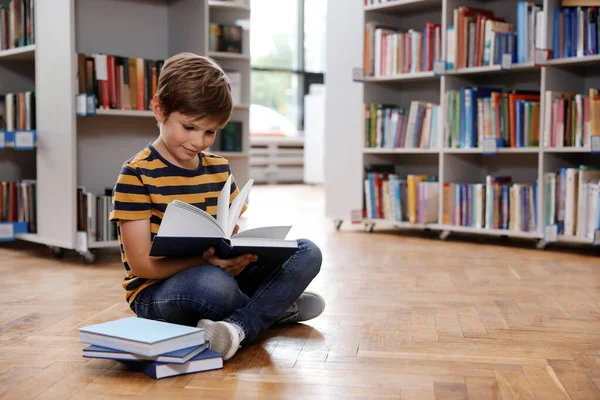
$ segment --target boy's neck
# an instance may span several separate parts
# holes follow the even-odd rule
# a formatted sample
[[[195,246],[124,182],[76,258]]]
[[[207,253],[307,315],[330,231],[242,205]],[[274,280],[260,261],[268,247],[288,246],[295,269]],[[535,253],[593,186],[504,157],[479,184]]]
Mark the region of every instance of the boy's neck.
[[[200,161],[199,157],[195,157],[195,158],[186,163],[183,163],[175,158],[171,153],[168,148],[165,144],[161,135],[153,142],[153,146],[157,152],[168,161],[173,164],[181,168],[190,169],[194,169],[198,168]]]

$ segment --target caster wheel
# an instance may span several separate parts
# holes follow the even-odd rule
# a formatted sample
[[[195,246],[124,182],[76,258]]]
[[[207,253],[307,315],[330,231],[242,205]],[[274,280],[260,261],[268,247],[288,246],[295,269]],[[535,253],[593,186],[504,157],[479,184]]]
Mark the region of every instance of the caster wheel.
[[[440,240],[445,240],[449,237],[450,233],[450,231],[442,231],[439,236]]]
[[[52,253],[55,258],[61,258],[63,257],[65,252],[64,248],[52,246],[49,247]]]
[[[374,229],[375,224],[373,223],[366,223],[364,227],[364,230],[369,233],[372,233]]]
[[[82,257],[84,261],[88,264],[93,264],[96,260],[96,255],[95,251],[91,251],[91,250],[85,253],[82,253]]]
[[[540,239],[541,240],[538,240],[536,244],[536,248],[540,250],[544,250],[546,246],[546,242],[545,241]]]
[[[334,224],[336,231],[339,231],[343,222],[343,220],[339,219],[341,220],[334,220]]]

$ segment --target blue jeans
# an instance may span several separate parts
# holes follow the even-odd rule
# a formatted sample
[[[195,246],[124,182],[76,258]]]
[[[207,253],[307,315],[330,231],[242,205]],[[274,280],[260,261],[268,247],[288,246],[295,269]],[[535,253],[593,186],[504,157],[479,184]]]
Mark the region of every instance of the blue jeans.
[[[320,271],[322,257],[320,249],[309,240],[299,239],[298,250],[281,266],[266,266],[260,264],[260,260],[250,264],[238,275],[234,277],[228,272],[217,266],[198,266],[180,272],[159,283],[149,286],[137,295],[131,307],[138,317],[164,321],[184,325],[195,326],[200,319],[221,320],[234,323],[243,329],[245,337],[241,345],[251,344],[274,323],[277,318],[298,298]]]

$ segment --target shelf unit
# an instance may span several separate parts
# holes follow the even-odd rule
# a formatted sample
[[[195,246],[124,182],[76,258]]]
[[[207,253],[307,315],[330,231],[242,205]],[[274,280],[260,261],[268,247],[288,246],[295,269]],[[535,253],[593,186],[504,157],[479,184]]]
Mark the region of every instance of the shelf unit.
[[[274,136],[251,136],[250,143],[250,177],[257,183],[299,183],[303,181],[304,175],[304,138],[300,137]]]
[[[24,90],[31,90],[35,81],[37,130],[37,150],[25,156],[15,150],[0,151],[0,179],[35,179],[37,183],[37,233],[16,233],[14,238],[51,246],[58,254],[66,250],[76,250],[93,260],[92,248],[118,248],[118,240],[99,242],[86,232],[78,230],[78,187],[96,195],[102,195],[113,188],[123,162],[156,138],[158,131],[152,112],[147,110],[96,109],[95,115],[81,116],[76,115],[76,97],[78,93],[78,54],[97,55],[101,54],[152,60],[163,60],[182,51],[213,57],[227,71],[241,72],[241,103],[234,107],[232,121],[242,121],[242,151],[222,153],[229,159],[236,181],[243,186],[248,180],[250,78],[249,33],[250,6],[247,2],[204,0],[55,0],[35,2],[36,45],[0,52],[0,90],[7,93],[19,82],[29,84]],[[243,27],[243,54],[235,55],[209,52],[209,23],[240,23]]]
[[[333,17],[328,19],[328,29],[336,33],[328,37],[327,47],[336,49],[336,57],[328,54],[327,63],[328,89],[325,151],[328,156],[326,163],[326,217],[333,220],[338,230],[344,221],[365,224],[365,231],[372,231],[376,223],[403,229],[423,229],[439,231],[443,239],[453,232],[474,235],[502,236],[536,240],[541,248],[547,243],[544,222],[546,195],[542,189],[545,173],[555,173],[561,168],[600,164],[600,154],[591,151],[590,147],[564,148],[527,147],[523,148],[499,148],[492,154],[484,154],[482,148],[446,148],[440,144],[435,148],[365,148],[365,105],[373,103],[398,104],[407,108],[413,100],[432,102],[440,105],[442,113],[438,128],[445,139],[445,92],[465,86],[483,86],[540,91],[540,141],[544,130],[544,92],[548,90],[584,93],[590,88],[600,88],[600,55],[548,60],[547,65],[513,64],[509,70],[497,65],[443,71],[408,73],[393,76],[357,78],[356,69],[362,70],[364,60],[364,34],[367,21],[374,21],[406,31],[412,29],[423,31],[426,22],[441,24],[442,40],[442,55],[446,54],[446,27],[453,25],[453,10],[461,6],[491,9],[516,27],[517,0],[490,1],[436,0],[391,0],[382,4],[364,5],[362,1],[348,3],[341,0],[331,0],[328,6],[328,15],[344,15],[343,22],[337,22]],[[535,231],[531,232],[443,224],[444,183],[484,183],[487,175],[495,176],[510,175],[515,183],[532,183],[536,178],[540,186],[537,202],[538,216]],[[423,224],[366,218],[363,213],[365,165],[393,164],[398,175],[415,174],[437,175],[438,181],[439,201],[436,223]],[[536,4],[543,5],[544,47],[551,47],[553,11],[560,6],[560,0],[538,0]],[[600,233],[596,239],[558,235],[556,242],[590,246],[600,244]]]

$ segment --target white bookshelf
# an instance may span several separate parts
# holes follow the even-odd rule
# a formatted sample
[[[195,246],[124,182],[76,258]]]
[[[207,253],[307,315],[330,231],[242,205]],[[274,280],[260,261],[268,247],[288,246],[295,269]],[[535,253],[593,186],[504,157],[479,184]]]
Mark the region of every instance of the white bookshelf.
[[[423,31],[426,22],[440,23],[442,27],[442,52],[446,55],[446,28],[453,24],[453,10],[461,5],[490,9],[516,26],[517,0],[484,1],[452,0],[391,0],[365,6],[363,1],[330,0],[328,4],[328,31],[333,33],[328,36],[327,47],[336,51],[327,55],[328,96],[326,104],[326,129],[325,152],[328,156],[326,163],[326,217],[333,220],[339,230],[344,221],[364,223],[366,231],[371,231],[375,225],[394,226],[400,229],[423,229],[439,231],[444,239],[451,233],[517,238],[537,241],[542,248],[546,243],[544,220],[547,194],[543,190],[544,174],[579,165],[600,165],[600,154],[592,152],[590,147],[563,147],[559,148],[537,147],[498,148],[494,154],[484,154],[483,148],[447,148],[441,145],[434,148],[373,148],[365,146],[365,116],[364,105],[373,103],[398,104],[407,108],[414,99],[441,105],[440,131],[445,139],[445,92],[465,86],[485,86],[509,89],[540,91],[540,142],[544,133],[545,90],[568,91],[584,94],[590,88],[600,88],[600,55],[549,60],[545,65],[514,64],[507,68],[497,65],[434,72],[430,71],[378,77],[369,76],[357,81],[355,70],[364,66],[363,41],[366,22],[374,21],[406,31],[412,29]],[[537,179],[539,186],[537,202],[538,217],[535,231],[524,231],[480,228],[443,224],[443,183],[484,183],[487,175],[496,176],[511,175],[514,183],[531,183]],[[364,190],[364,166],[369,164],[393,164],[398,175],[415,174],[434,175],[438,177],[439,200],[437,222],[424,224],[365,218],[362,214]],[[552,48],[553,13],[560,5],[560,0],[535,1],[544,8],[544,47]],[[584,237],[558,235],[556,242],[591,246],[594,240]],[[345,15],[340,20],[336,15]]]
[[[76,96],[79,92],[77,54],[104,54],[132,58],[137,57],[153,60],[164,60],[177,53],[186,51],[213,57],[227,70],[240,71],[242,80],[241,101],[234,106],[232,121],[242,121],[242,150],[238,152],[219,152],[217,148],[209,150],[229,158],[233,173],[239,185],[243,186],[249,178],[249,120],[250,86],[249,28],[250,12],[249,2],[205,0],[128,0],[44,0],[35,2],[36,44],[0,52],[0,92],[35,89],[37,96],[37,142],[35,151],[0,150],[0,180],[36,179],[37,183],[37,233],[17,233],[14,238],[50,246],[57,254],[67,250],[76,250],[93,262],[92,248],[119,248],[118,240],[98,241],[86,232],[77,230],[77,189],[81,187],[97,196],[113,188],[122,163],[157,137],[158,129],[151,110],[96,109],[95,115],[81,116],[76,115]],[[243,22],[243,54],[233,54],[209,51],[209,22],[232,24]]]

